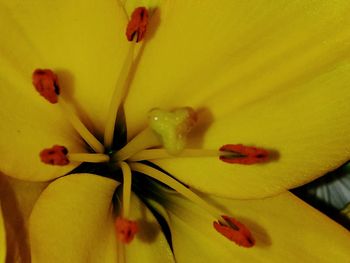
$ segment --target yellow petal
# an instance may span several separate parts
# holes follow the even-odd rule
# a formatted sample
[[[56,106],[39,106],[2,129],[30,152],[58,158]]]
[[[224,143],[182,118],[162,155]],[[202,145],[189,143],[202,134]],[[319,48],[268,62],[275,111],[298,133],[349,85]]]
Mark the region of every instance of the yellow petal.
[[[286,1],[250,0],[246,1],[228,0],[217,2],[209,0],[199,1],[178,0],[180,1],[164,1],[149,25],[149,32],[142,57],[125,105],[129,137],[133,137],[146,123],[148,110],[157,107],[168,109],[181,106],[208,107],[215,117],[224,110],[233,110],[284,89],[297,86],[331,69],[344,59],[348,58],[350,29],[348,12],[350,7],[349,1],[341,0],[331,1],[323,0],[315,2],[309,1]],[[214,104],[205,102],[218,94],[225,98]]]
[[[7,250],[6,243],[6,235],[3,218],[2,212],[1,201],[0,203],[0,261],[1,263],[5,262],[6,254],[6,248]]]
[[[130,262],[134,263],[141,262],[139,263],[150,262],[161,263],[174,262],[173,254],[168,243],[167,242],[159,224],[151,212],[141,200],[134,194],[131,197],[131,209],[130,218],[137,221],[139,227],[139,231],[132,242],[125,246],[125,254],[126,262]]]
[[[30,81],[28,77],[36,67],[51,68],[58,73],[62,94],[75,105],[92,130],[102,135],[111,96],[115,86],[117,78],[125,57],[128,43],[125,36],[126,16],[118,1],[110,0],[101,2],[96,0],[87,1],[81,0],[72,2],[48,1],[41,0],[33,2],[25,2],[17,1],[2,1],[1,6],[1,21],[3,34],[7,36],[0,46],[1,52],[5,54],[5,58],[26,78],[30,87]],[[22,84],[21,88],[27,88]]]
[[[145,7],[149,10],[147,11],[151,12],[151,13],[158,8],[159,8],[161,0],[120,0],[120,1],[123,5],[129,17],[130,17],[135,8],[140,7]]]
[[[183,198],[176,196],[168,196],[162,202],[167,212],[171,229],[174,252],[177,262],[187,262],[188,258],[192,258],[192,262],[202,262],[203,257],[208,262],[231,262],[233,258],[238,262],[294,262],[298,261],[307,262],[347,262],[350,248],[350,235],[348,231],[332,221],[324,215],[309,206],[291,194],[287,192],[278,196],[260,200],[243,201],[218,198],[211,199],[222,211],[244,223],[251,231],[256,241],[256,245],[251,248],[242,248],[227,239],[214,230],[212,223],[215,219],[204,211]]]
[[[347,218],[350,219],[350,204],[347,204],[347,205],[341,212],[342,215]]]
[[[33,262],[117,262],[116,248],[116,241],[112,211],[112,197],[115,190],[118,185],[116,181],[99,176],[88,174],[73,174],[56,180],[44,191],[34,207],[30,220],[30,236],[32,256]]]
[[[23,181],[8,177],[1,173],[0,174],[0,199],[2,204],[3,214],[3,219],[5,223],[7,234],[7,245],[8,249],[7,254],[7,262],[29,262],[30,258],[30,253],[28,231],[28,222],[30,214],[35,203],[41,193],[48,183],[33,182]]]
[[[163,160],[155,162],[160,166],[184,182],[200,190],[226,196],[238,198],[252,198],[272,195],[308,182],[339,166],[350,158],[350,125],[348,118],[350,111],[348,84],[350,80],[350,65],[344,65],[336,68],[311,80],[304,84],[271,95],[223,116],[214,122],[206,129],[205,134],[194,132],[193,137],[190,141],[197,147],[216,149],[225,144],[235,144],[240,143],[252,146],[262,147],[271,150],[277,151],[278,155],[276,159],[268,163],[244,166],[224,163],[215,158],[192,158],[173,160]]]
[[[0,197],[2,209],[2,214],[6,230],[7,256],[6,254],[7,262],[30,262],[30,253],[28,231],[28,223],[29,215],[35,202],[46,185],[47,183],[28,182],[17,180],[0,173]]]
[[[51,147],[56,144],[63,145],[68,148],[70,152],[82,152],[86,151],[85,147],[79,137],[56,106],[50,105],[37,95],[31,84],[30,74],[29,72],[26,86],[22,85],[25,89],[20,88],[16,83],[12,83],[4,80],[0,80],[1,89],[0,90],[1,103],[0,116],[1,121],[0,125],[1,135],[0,145],[1,167],[2,172],[13,177],[25,180],[39,181],[49,180],[64,174],[76,167],[80,163],[73,163],[64,167],[45,165],[40,161],[39,154],[43,149]],[[22,82],[19,77],[15,82]],[[31,92],[38,97],[34,97]]]
[[[0,66],[1,78],[0,83],[1,111],[0,109],[1,127],[0,154],[2,159],[1,166],[1,171],[10,176],[26,180],[48,180],[64,174],[68,171],[73,169],[77,164],[61,167],[55,167],[42,164],[39,158],[39,153],[42,149],[50,147],[54,144],[58,144],[65,145],[69,150],[81,152],[84,151],[84,146],[75,132],[58,107],[47,103],[35,90],[31,82],[31,76],[33,69],[41,66],[42,59],[34,48],[9,10],[1,4],[0,17],[1,22],[0,24],[1,32],[6,32],[7,37],[3,39],[0,44]]]
[[[28,193],[18,194],[14,181],[10,182],[10,178],[6,177],[4,174],[0,173],[0,195],[2,215],[3,220],[6,232],[6,244],[7,248],[6,255],[6,262],[26,262],[30,261],[30,252],[28,238],[27,220],[28,218],[26,213],[30,210],[36,197],[32,189],[28,189]],[[29,199],[23,204],[19,203],[19,196]],[[30,185],[35,189],[34,182]]]
[[[28,220],[35,203],[44,189],[45,189],[50,182],[38,182],[24,181],[8,177],[4,180],[7,180],[8,185],[12,190],[13,195],[15,198],[16,206],[18,206],[18,209],[26,222]]]
[[[0,173],[0,262],[30,262],[30,258],[29,247],[26,238],[26,233],[23,232],[24,223],[22,215],[18,209],[18,205],[14,197],[13,189],[9,184],[6,177]]]
[[[265,165],[245,167],[225,164],[213,159],[178,161],[169,160],[156,163],[180,180],[203,191],[239,198],[261,197],[278,193],[309,181],[348,160],[350,156],[350,126],[348,120],[350,110],[348,104],[350,93],[347,87],[350,77],[349,56],[350,20],[347,14],[350,7],[349,1],[296,1],[292,2],[282,1],[222,1],[218,4],[212,1],[165,1],[158,13],[159,19],[151,20],[150,29],[153,34],[149,37],[125,106],[129,137],[133,137],[146,123],[147,112],[153,107],[170,108],[191,105],[199,110],[201,124],[190,141],[192,146],[217,149],[226,143],[240,143],[265,147],[279,152],[280,158],[275,162]]]

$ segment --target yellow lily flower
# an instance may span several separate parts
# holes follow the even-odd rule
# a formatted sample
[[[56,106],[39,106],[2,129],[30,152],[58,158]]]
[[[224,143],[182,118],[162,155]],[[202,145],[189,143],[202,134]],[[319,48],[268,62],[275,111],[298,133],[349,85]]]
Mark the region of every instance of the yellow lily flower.
[[[232,261],[277,262],[302,258],[306,262],[340,262],[348,260],[349,236],[347,231],[290,194],[287,190],[310,181],[339,166],[350,158],[350,124],[347,120],[350,112],[348,84],[350,79],[349,52],[350,20],[347,15],[350,8],[348,1],[279,1],[272,3],[266,0],[236,1],[162,1],[150,17],[145,39],[139,43],[126,41],[125,32],[130,14],[138,5],[128,0],[125,8],[117,1],[28,1],[1,1],[0,27],[4,37],[0,44],[1,87],[2,109],[1,171],[8,176],[27,181],[52,181],[36,202],[30,217],[29,234],[33,262],[117,262],[175,262],[193,262]],[[185,106],[191,106],[198,113],[198,121],[187,137],[186,149],[174,157],[163,151],[146,151],[160,142],[148,128],[148,113],[155,108],[174,110]],[[107,162],[120,166],[123,172],[122,216],[138,221],[139,231],[129,245],[119,245],[114,229],[115,216],[112,208],[117,205],[113,196],[120,182],[101,176],[94,169],[84,173],[78,167],[81,161]],[[263,147],[280,155],[270,162],[248,166],[223,162],[218,148],[231,143]],[[255,240],[255,246],[247,249],[235,245],[215,230],[211,223],[220,220],[220,213],[234,217],[247,226]],[[52,68],[57,75],[60,92],[57,105],[50,104],[35,92],[30,81],[32,72],[39,68]],[[131,168],[133,179],[147,175],[166,183],[191,201],[164,189],[150,187],[143,198],[147,206],[135,195],[130,192]],[[42,150],[53,145],[62,145],[68,149],[69,165],[51,166],[41,163],[38,156]],[[121,150],[115,147],[114,122],[119,104],[123,104],[127,133],[127,145]],[[170,228],[173,251],[169,246],[153,212],[163,215]],[[158,112],[150,122],[166,117],[168,113]],[[4,234],[0,220],[0,245],[4,246]],[[160,169],[138,162],[142,160],[150,161]],[[192,119],[185,116],[185,131]],[[109,170],[108,175],[112,177],[119,172]],[[239,228],[226,222],[226,227]],[[169,128],[167,122],[165,130],[168,136]],[[170,148],[175,145],[170,138]],[[162,143],[167,146],[168,138]]]

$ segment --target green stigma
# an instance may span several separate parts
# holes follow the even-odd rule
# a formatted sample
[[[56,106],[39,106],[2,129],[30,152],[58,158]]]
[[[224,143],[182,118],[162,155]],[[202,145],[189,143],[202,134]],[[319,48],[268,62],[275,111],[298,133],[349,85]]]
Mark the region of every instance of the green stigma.
[[[176,155],[182,152],[186,145],[186,139],[188,134],[195,124],[197,120],[197,116],[195,111],[189,107],[184,107],[182,108],[178,108],[172,111],[166,111],[158,108],[154,109],[149,112],[149,124],[152,129],[160,136],[164,147],[168,152],[169,154]]]

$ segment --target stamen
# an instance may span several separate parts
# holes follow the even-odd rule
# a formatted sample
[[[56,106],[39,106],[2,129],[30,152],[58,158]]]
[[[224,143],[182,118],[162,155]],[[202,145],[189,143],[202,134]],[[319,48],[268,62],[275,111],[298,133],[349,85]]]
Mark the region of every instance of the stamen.
[[[110,159],[109,155],[97,153],[71,153],[67,155],[67,158],[72,162],[84,162],[95,163],[99,163],[108,162]]]
[[[131,18],[127,26],[126,34],[128,41],[133,41],[133,40],[136,35],[136,42],[137,42],[141,41],[144,37],[147,29],[148,19],[148,12],[146,8],[144,7],[137,7],[133,12],[131,16]]]
[[[188,158],[188,157],[192,158],[209,157],[232,156],[231,152],[220,151],[216,150],[204,149],[184,149],[182,152],[175,156],[168,153],[168,151],[163,149],[145,149],[147,150],[140,151],[128,158],[128,161],[133,161],[133,162],[137,161],[150,160],[160,159],[175,158],[184,158],[184,157]]]
[[[79,118],[74,112],[72,108],[64,99],[65,98],[60,98],[60,102],[59,104],[64,112],[65,112],[65,116],[67,117],[71,124],[74,128],[80,135],[85,141],[95,152],[99,153],[103,153],[104,151],[104,147],[96,138],[86,127]]]
[[[121,242],[117,242],[117,263],[123,263],[127,262],[125,260],[125,244]]]
[[[269,153],[267,150],[259,148],[253,147],[245,146],[241,144],[236,145],[230,144],[228,144],[223,146],[218,150],[234,153],[234,155],[230,156],[226,155],[220,156],[220,160],[221,160],[228,163],[233,163],[244,164],[246,165],[259,163],[266,162],[269,160]],[[238,154],[239,156],[236,155]]]
[[[32,82],[37,91],[39,92],[41,96],[42,96],[51,103],[54,104],[58,102],[58,96],[60,92],[57,76],[51,70],[47,69],[37,69],[33,72],[32,77]]]
[[[126,218],[128,217],[130,208],[130,204],[131,188],[132,174],[129,165],[125,162],[120,162],[120,164],[119,164],[122,170],[123,176],[123,217]]]
[[[58,83],[58,79],[57,75],[48,69],[38,69],[34,71],[32,78],[33,78],[33,84],[38,92],[49,101],[54,104],[58,102],[58,97],[60,90]],[[59,104],[65,113],[65,116],[67,116],[70,122],[75,129],[89,145],[93,148],[95,152],[102,153],[104,152],[104,147],[85,126],[81,121],[76,115],[69,104],[65,101],[63,97],[60,97],[60,102]]]
[[[140,151],[148,148],[160,146],[161,144],[157,134],[155,134],[153,130],[147,128],[141,132],[132,139],[127,145],[117,152],[115,154],[112,158],[112,160],[117,162],[126,160],[127,159],[131,156]]]
[[[181,194],[194,203],[195,203],[207,211],[211,214],[216,218],[220,218],[221,212],[214,207],[210,205],[188,188],[173,178],[158,170],[147,165],[140,163],[129,163],[130,167],[133,171],[136,171],[149,176],[167,185],[173,189],[177,192]],[[221,222],[225,225],[225,220]]]
[[[124,100],[125,94],[128,89],[130,82],[129,78],[130,70],[133,64],[135,42],[130,42],[128,53],[124,61],[123,66],[117,80],[113,94],[111,100],[107,117],[105,129],[104,134],[104,144],[106,148],[111,149],[114,135],[115,123],[117,118],[117,114],[120,107],[121,102]]]
[[[255,241],[251,233],[247,227],[246,226],[235,219],[224,215],[222,217],[226,222],[227,224],[225,225],[220,222],[213,222],[213,225],[216,230],[221,234],[230,240],[236,243],[237,245],[245,247],[252,247],[255,243]]]
[[[185,148],[186,144],[187,135],[191,130],[194,126],[197,121],[197,114],[192,108],[188,107],[178,108],[171,112],[159,109],[154,109],[149,112],[149,125],[155,132],[161,136],[164,148],[172,155],[177,155]]]
[[[69,159],[67,158],[68,150],[63,146],[55,145],[51,148],[45,149],[44,150],[40,152],[40,157],[41,161],[47,164],[54,165],[58,165],[63,166],[69,164]]]
[[[176,180],[160,171],[147,165],[139,163],[130,163],[130,168],[134,171],[136,171],[149,176],[167,185],[173,189],[177,192],[181,194],[194,203],[198,205],[204,209],[216,218],[219,219],[213,223],[215,229],[226,237],[235,242],[241,246],[250,247],[254,245],[254,240],[250,232],[243,224],[236,220],[227,216],[222,216],[223,220],[219,216],[220,212],[214,207],[210,205],[197,195],[188,188]]]
[[[122,211],[123,216],[116,219],[116,229],[118,238],[123,244],[127,244],[131,242],[138,231],[138,226],[136,222],[131,220],[125,219],[128,218],[130,207],[131,185],[132,176],[131,171],[129,165],[125,162],[120,162],[119,165],[121,167],[123,175],[123,213]],[[121,245],[120,249],[122,250],[124,249]]]
[[[115,225],[117,236],[119,240],[120,241],[125,244],[129,244],[133,239],[135,235],[136,235],[138,231],[138,227],[137,222],[120,217],[117,217],[115,223]]]

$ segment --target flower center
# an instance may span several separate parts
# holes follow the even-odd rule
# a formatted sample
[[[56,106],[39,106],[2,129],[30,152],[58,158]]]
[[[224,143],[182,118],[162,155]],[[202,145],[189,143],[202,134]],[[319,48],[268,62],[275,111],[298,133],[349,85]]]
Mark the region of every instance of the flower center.
[[[116,230],[119,241],[125,244],[130,243],[138,231],[137,221],[130,219],[130,198],[132,186],[132,178],[140,173],[163,183],[211,213],[218,220],[213,223],[214,228],[221,234],[241,246],[250,247],[254,244],[254,240],[248,229],[241,223],[229,216],[223,216],[220,210],[209,204],[193,192],[185,185],[157,169],[141,162],[165,158],[189,157],[193,158],[212,157],[229,164],[242,164],[246,165],[268,161],[268,151],[261,149],[240,145],[227,144],[217,149],[186,149],[188,135],[196,124],[198,118],[195,110],[190,107],[182,107],[168,111],[156,108],[149,111],[148,116],[149,125],[122,148],[117,150],[112,147],[115,143],[114,136],[114,130],[118,111],[121,107],[125,96],[125,91],[129,86],[128,78],[133,62],[133,53],[135,44],[145,38],[148,20],[148,13],[144,7],[140,7],[135,10],[127,27],[126,34],[127,38],[130,42],[128,53],[117,82],[117,86],[111,99],[104,135],[104,142],[102,143],[92,134],[75,114],[71,104],[59,95],[60,88],[57,75],[49,69],[36,69],[33,74],[33,84],[38,92],[52,104],[58,104],[65,113],[74,128],[91,148],[93,152],[85,153],[72,153],[63,146],[56,145],[51,148],[43,150],[40,154],[40,158],[44,163],[54,165],[65,165],[70,162],[89,163],[105,163],[109,165],[112,177],[118,167],[121,171],[123,184],[122,201],[122,208],[116,217]]]

